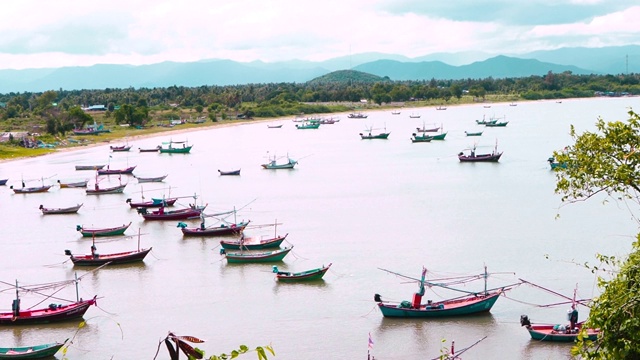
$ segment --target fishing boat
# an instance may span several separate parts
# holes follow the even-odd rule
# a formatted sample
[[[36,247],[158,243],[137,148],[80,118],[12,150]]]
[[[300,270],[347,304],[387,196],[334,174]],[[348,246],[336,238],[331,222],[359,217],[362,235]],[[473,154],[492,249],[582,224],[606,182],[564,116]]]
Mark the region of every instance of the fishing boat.
[[[557,168],[567,168],[567,164],[564,162],[560,162],[556,161],[555,157],[552,156],[547,159],[547,160],[550,166],[550,169],[553,170]]]
[[[161,147],[159,150],[160,153],[179,154],[188,154],[194,145],[188,145],[187,141],[170,141],[168,142],[163,142]]]
[[[153,148],[139,148],[139,152],[159,152],[161,146],[157,146]]]
[[[156,220],[160,221],[165,220],[183,220],[190,219],[199,218],[206,205],[204,206],[192,206],[188,208],[173,210],[165,210],[164,206],[160,206],[157,211],[150,211],[145,207],[137,208],[137,212],[146,220]]]
[[[517,106],[517,103],[510,103],[510,106]]]
[[[63,347],[69,339],[67,339],[60,343],[60,342],[36,345],[19,347],[8,347],[10,348],[0,347],[0,359],[39,359],[50,358],[59,351],[59,349]]]
[[[417,135],[416,133],[412,133],[412,138],[409,139],[413,142],[411,143],[420,143],[431,142],[433,139],[433,137],[424,133],[420,135]]]
[[[110,169],[108,165],[106,169],[98,169],[97,172],[98,175],[105,175],[124,174],[132,174],[136,166],[132,166],[122,169]]]
[[[30,291],[29,287],[25,286],[19,286],[16,280],[16,298],[13,300],[11,312],[0,313],[0,325],[25,325],[60,322],[77,319],[82,317],[91,305],[96,305],[97,295],[91,299],[85,300],[78,298],[77,300],[66,305],[52,303],[44,308],[35,309],[31,308],[24,310],[21,309],[21,300],[19,296],[19,291]],[[51,284],[52,288],[61,287],[62,283]],[[77,285],[77,278],[68,283],[75,282],[76,286],[76,295],[78,290]],[[43,285],[37,285],[38,289],[37,291],[41,291]]]
[[[79,209],[84,205],[82,204],[78,204],[78,205],[70,207],[62,208],[46,208],[42,205],[39,206],[39,208],[42,212],[44,215],[51,214],[66,214],[77,213]]]
[[[273,266],[272,270],[276,275],[276,279],[281,282],[292,282],[307,281],[320,280],[329,269],[333,263],[329,263],[327,266],[323,266],[319,268],[309,270],[300,272],[280,272],[277,266]]]
[[[561,324],[541,324],[531,323],[527,315],[521,315],[520,320],[520,324],[527,329],[530,335],[533,340],[556,342],[575,342],[578,337],[585,333],[587,340],[596,341],[601,329],[585,328],[583,322],[578,321],[578,315],[577,305],[589,306],[584,303],[590,301],[590,299],[577,299],[577,286],[574,290],[572,298],[523,279],[519,279],[521,282],[563,298],[570,301],[545,306],[560,305],[570,303],[571,307],[566,314],[567,323]]]
[[[169,175],[167,174],[164,175],[155,177],[144,177],[134,176],[138,181],[138,183],[159,182],[161,182]]]
[[[317,129],[320,127],[321,123],[317,120],[308,120],[310,121],[306,121],[300,124],[297,124],[295,125],[297,129]]]
[[[31,187],[24,187],[24,182],[22,188],[14,188],[13,185],[9,187],[17,194],[22,194],[39,193],[46,192],[53,186],[51,185],[46,185]]]
[[[241,169],[234,170],[228,171],[223,171],[218,169],[219,174],[222,176],[236,176],[240,175]]]
[[[318,121],[319,123],[323,125],[328,124],[334,124],[340,121],[340,119],[336,117],[333,117],[329,118],[320,118]]]
[[[504,152],[498,152],[497,147],[497,142],[494,150],[490,153],[480,154],[476,153],[476,148],[475,144],[472,148],[461,151],[458,156],[460,162],[498,162],[503,153]]]
[[[91,247],[91,254],[85,255],[73,255],[69,249],[65,250],[65,255],[69,256],[74,265],[81,266],[98,266],[106,264],[113,265],[143,261],[146,256],[152,249],[151,247],[147,249],[141,249],[138,238],[138,249],[132,251],[107,254],[100,254],[96,253],[97,249],[94,242]]]
[[[220,248],[220,254],[225,256],[228,263],[250,263],[273,262],[277,262],[282,261],[287,254],[292,250],[293,246],[291,247],[272,251],[268,252],[251,252],[229,253],[228,254],[224,248]]]
[[[471,132],[465,131],[466,136],[481,136],[483,133],[483,131],[475,132]]]
[[[181,228],[181,230],[184,236],[224,236],[229,235],[240,234],[246,227],[250,223],[250,219],[249,221],[244,221],[237,223],[228,224],[224,223],[218,226],[214,226],[206,227],[204,221],[202,221],[199,227],[188,227],[188,225],[182,222],[178,223],[177,227]]]
[[[402,113],[399,111],[392,111],[391,114],[394,115],[399,115]]]
[[[287,156],[287,162],[278,164],[275,156],[271,158],[270,158],[269,162],[265,164],[261,164],[264,170],[265,169],[293,169],[298,162]]]
[[[434,123],[432,126],[428,127],[423,123],[423,127],[422,128],[418,127],[416,129],[417,132],[438,132],[441,128],[441,126],[436,126]]]
[[[442,106],[438,106],[437,105],[436,110],[447,110],[447,107]]]
[[[484,125],[487,127],[506,127],[506,126],[508,123],[508,121],[504,121],[500,122],[501,121],[496,121],[494,122],[489,122]]]
[[[9,179],[0,179],[0,186],[6,185],[6,184],[8,180]]]
[[[66,181],[64,182],[60,180],[57,180],[58,184],[59,184],[60,188],[86,188],[89,180],[85,179],[86,180],[78,181]]]
[[[278,128],[282,128],[283,124],[278,124],[280,125],[267,125],[268,128],[272,128],[273,129]]]
[[[113,194],[123,193],[124,189],[127,185],[127,183],[121,184],[115,186],[109,187],[100,187],[96,181],[94,188],[87,188],[86,190],[86,194],[89,195]]]
[[[158,208],[162,206],[168,207],[169,206],[173,206],[177,200],[177,198],[155,199],[153,199],[150,201],[132,202],[132,198],[128,198],[125,202],[129,204],[131,208]]]
[[[421,116],[422,115],[415,113],[413,113],[408,116],[411,118],[420,118]]]
[[[361,137],[361,139],[388,139],[390,132],[386,132],[386,127],[384,128],[384,132],[382,132],[374,133],[374,130],[378,130],[380,129],[375,129],[371,127],[372,128],[365,129],[366,133],[358,133]]]
[[[123,235],[125,231],[129,228],[132,223],[132,222],[115,227],[107,228],[88,228],[81,225],[76,225],[76,230],[80,232],[83,237],[98,237]]]
[[[128,152],[131,148],[133,146],[125,145],[122,145],[118,146],[110,146],[111,151],[114,152]]]
[[[429,281],[425,280],[427,269],[423,268],[422,275],[420,279],[410,277],[382,269],[381,270],[415,281],[419,283],[419,291],[413,295],[412,301],[403,301],[398,303],[394,303],[387,301],[383,301],[379,294],[375,294],[374,298],[384,317],[407,318],[433,318],[468,315],[489,312],[501,294],[508,289],[508,286],[487,290],[487,281],[488,274],[485,266],[485,273],[479,276],[484,277],[485,283],[484,291],[476,292],[453,288],[444,283]],[[429,300],[423,304],[422,299],[425,293],[425,283],[431,287],[436,286],[463,293],[466,295],[446,300],[435,301]],[[469,279],[476,279],[479,275],[469,276]]]
[[[478,125],[483,125],[492,124],[498,122],[498,119],[496,118],[491,118],[487,120],[484,115],[482,120],[475,120]]]
[[[107,165],[75,165],[75,170],[81,171],[84,170],[91,170],[96,171],[94,170],[99,170],[105,167]]]
[[[284,236],[278,236],[266,238],[260,237],[247,237],[241,236],[241,238],[237,240],[221,240],[220,243],[223,249],[238,250],[259,250],[279,247],[289,234],[285,234]]]
[[[346,117],[350,118],[354,118],[363,119],[368,117],[368,115],[359,112],[357,113],[351,113]]]

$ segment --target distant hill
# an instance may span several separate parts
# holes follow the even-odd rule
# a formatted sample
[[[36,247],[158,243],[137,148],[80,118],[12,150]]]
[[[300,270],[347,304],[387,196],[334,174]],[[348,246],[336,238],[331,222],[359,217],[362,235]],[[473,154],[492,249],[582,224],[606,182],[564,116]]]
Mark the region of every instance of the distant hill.
[[[308,83],[312,84],[331,83],[349,83],[353,82],[360,83],[370,83],[384,81],[389,81],[389,78],[385,78],[367,73],[359,71],[351,70],[338,70],[340,71],[335,71],[308,81]]]
[[[547,63],[536,60],[515,58],[504,56],[498,56],[483,61],[461,66],[453,66],[437,61],[413,63],[404,63],[387,60],[381,60],[356,66],[357,70],[381,76],[387,76],[394,80],[414,80],[445,79],[485,78],[490,77],[498,78],[517,77],[525,77],[533,75],[544,75],[551,71],[557,73],[570,71],[574,74],[591,74],[595,72],[573,66]]]
[[[335,71],[349,69],[382,77],[388,76],[392,80],[417,80],[444,79],[524,77],[534,75],[545,75],[548,71],[557,72],[570,71],[575,74],[601,74],[640,73],[640,45],[631,45],[618,47],[588,48],[566,48],[505,56],[479,52],[437,53],[411,58],[400,55],[371,52],[340,57],[319,62],[294,60],[271,63],[256,61],[246,63],[220,59],[213,59],[187,63],[168,62],[139,66],[106,64],[83,67],[70,67],[47,69],[0,70],[0,93],[55,90],[158,87],[178,86],[193,87],[208,85],[239,85],[253,83],[298,83],[310,81]]]

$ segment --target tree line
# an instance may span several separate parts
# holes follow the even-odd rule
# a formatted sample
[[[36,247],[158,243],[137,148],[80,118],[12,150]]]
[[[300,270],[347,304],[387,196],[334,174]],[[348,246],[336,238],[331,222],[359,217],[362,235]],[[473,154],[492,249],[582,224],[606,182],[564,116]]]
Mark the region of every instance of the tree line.
[[[107,108],[107,116],[113,116],[116,122],[142,125],[150,119],[152,113],[169,112],[177,107],[193,109],[200,114],[206,111],[212,122],[231,113],[240,114],[244,117],[274,117],[298,114],[323,113],[349,110],[344,105],[328,106],[327,103],[357,103],[364,99],[380,105],[396,102],[405,102],[418,100],[447,102],[468,95],[481,100],[490,95],[507,95],[526,100],[553,99],[591,97],[599,93],[640,95],[640,74],[608,75],[575,75],[570,72],[557,73],[549,72],[542,76],[497,79],[491,77],[483,79],[399,81],[384,80],[375,82],[357,81],[252,84],[229,86],[209,86],[191,87],[173,86],[161,88],[138,88],[91,90],[63,90],[38,92],[9,93],[0,95],[0,120],[31,118],[45,122],[49,133],[62,133],[84,125],[92,120],[91,116],[82,111],[82,107],[101,104]]]

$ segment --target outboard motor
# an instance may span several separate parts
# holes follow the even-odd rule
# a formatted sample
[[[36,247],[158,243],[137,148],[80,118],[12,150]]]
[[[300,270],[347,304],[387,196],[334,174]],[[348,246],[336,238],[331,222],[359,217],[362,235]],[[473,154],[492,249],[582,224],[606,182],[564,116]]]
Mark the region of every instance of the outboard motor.
[[[531,323],[527,315],[521,315],[520,320],[521,327],[522,326],[528,327],[532,324]]]
[[[381,296],[378,294],[374,294],[374,301],[378,302],[382,302]]]

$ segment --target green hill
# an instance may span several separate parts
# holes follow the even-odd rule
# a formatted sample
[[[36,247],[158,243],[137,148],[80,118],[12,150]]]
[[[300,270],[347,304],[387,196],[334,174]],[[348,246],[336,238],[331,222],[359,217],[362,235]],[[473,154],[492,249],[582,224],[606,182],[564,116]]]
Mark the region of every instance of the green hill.
[[[308,81],[309,84],[336,83],[371,83],[385,81],[390,81],[389,77],[382,77],[375,75],[359,71],[351,70],[338,70],[340,71],[335,71]]]

